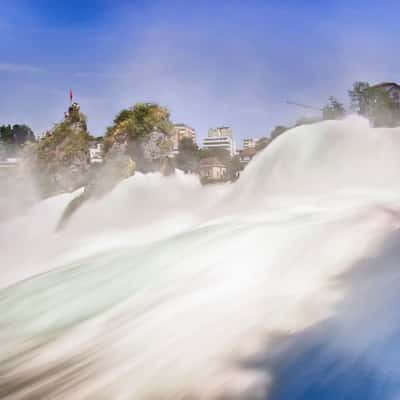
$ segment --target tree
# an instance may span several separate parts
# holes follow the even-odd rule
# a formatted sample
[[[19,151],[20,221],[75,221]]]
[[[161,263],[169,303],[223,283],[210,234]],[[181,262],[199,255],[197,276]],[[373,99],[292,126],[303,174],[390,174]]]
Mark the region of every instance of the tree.
[[[184,137],[180,142],[178,148],[178,154],[176,157],[177,167],[182,170],[186,172],[197,171],[198,167],[199,156],[199,150],[197,144],[193,142],[192,138]]]
[[[133,114],[133,110],[129,109],[123,109],[114,119],[114,124],[118,124],[130,118]]]
[[[278,125],[272,131],[270,135],[271,139],[274,139],[279,136],[287,130],[289,129],[286,126]]]
[[[321,117],[313,116],[314,117],[306,116],[305,116],[298,118],[294,126],[295,127],[301,126],[314,124],[321,121],[322,120]]]
[[[0,141],[3,147],[3,152],[7,157],[13,156],[17,156],[22,146],[28,141],[36,141],[33,131],[26,125],[22,125],[16,124],[12,126],[10,125],[4,125],[0,126]]]
[[[234,155],[236,156],[233,156],[230,162],[230,167],[231,175],[233,178],[237,178],[238,176],[238,172],[243,170],[245,168],[240,160],[240,156],[238,155]]]
[[[105,137],[105,143],[106,151],[115,141],[120,139],[124,141],[129,140],[134,140],[148,137],[153,131],[158,131],[166,135],[170,135],[173,129],[173,126],[170,120],[170,114],[167,109],[154,103],[138,103],[131,108],[122,110],[115,118],[112,126],[108,128]]]
[[[348,92],[351,100],[351,105],[353,109],[370,120],[374,126],[398,126],[400,123],[400,106],[399,102],[392,98],[388,92],[382,86],[370,86],[368,82],[358,82],[353,83],[353,89]]]
[[[31,128],[24,124],[20,125],[17,124],[13,126],[12,130],[14,134],[14,139],[16,144],[21,145],[28,141],[36,141],[35,136]]]
[[[357,81],[353,83],[353,88],[350,90],[348,92],[350,99],[351,109],[356,112],[364,116],[366,113],[369,101],[368,97],[368,93],[367,89],[371,86],[368,82],[362,81]]]
[[[137,103],[131,108],[122,110],[115,118],[112,126],[108,128],[104,140],[104,148],[106,156],[113,147],[124,146],[123,152],[135,161],[138,171],[147,172],[160,170],[161,166],[165,164],[165,159],[172,150],[172,139],[173,125],[170,119],[170,113],[166,108],[154,103]]]
[[[122,121],[127,123],[128,133],[131,138],[136,138],[145,137],[155,130],[156,130],[168,135],[172,132],[173,126],[170,120],[170,114],[167,109],[156,104],[150,103],[137,103],[130,111],[124,113],[127,117]]]
[[[272,139],[267,137],[263,137],[259,139],[256,144],[256,151],[258,152],[262,150],[269,145],[272,140]]]
[[[392,127],[400,125],[400,104],[392,98],[389,94],[384,88],[378,87],[371,87],[366,90],[367,91],[368,105],[366,116],[370,119],[374,126],[387,126]]]
[[[36,140],[33,132],[31,128],[24,124],[20,125],[16,124],[11,127],[11,125],[4,125],[0,126],[0,141],[6,144],[14,144],[21,145],[28,141],[34,141]]]
[[[225,163],[229,163],[231,159],[231,156],[229,151],[225,149],[221,148],[217,149],[219,148],[212,149],[204,148],[206,149],[202,149],[199,151],[199,155],[200,159],[209,158],[209,157],[213,157],[217,158],[220,162]]]
[[[11,126],[12,125],[4,125],[0,126],[0,140],[5,144],[15,144],[14,133]]]
[[[323,109],[322,111],[323,115],[323,119],[328,120],[333,120],[343,118],[345,115],[345,109],[343,104],[338,101],[335,97],[331,96],[328,103]]]

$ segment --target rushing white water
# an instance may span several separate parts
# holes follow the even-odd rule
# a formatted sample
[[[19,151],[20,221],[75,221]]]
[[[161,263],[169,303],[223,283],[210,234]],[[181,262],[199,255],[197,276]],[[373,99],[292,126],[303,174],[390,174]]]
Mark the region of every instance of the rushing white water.
[[[183,175],[165,178],[158,175],[136,175],[120,184],[105,198],[85,204],[74,216],[62,232],[54,232],[65,205],[77,194],[68,194],[49,199],[32,208],[28,214],[0,225],[1,276],[0,283],[0,397],[7,399],[88,399],[280,398],[331,398],[307,395],[307,384],[313,381],[306,373],[302,384],[290,381],[305,365],[290,369],[283,362],[304,348],[295,342],[301,335],[329,338],[329,348],[355,361],[362,354],[366,364],[375,370],[384,369],[377,354],[397,325],[392,323],[393,295],[399,286],[387,261],[384,245],[397,233],[400,192],[400,129],[372,129],[364,119],[354,117],[343,121],[329,121],[288,131],[254,159],[237,183],[202,188],[195,177]],[[384,375],[398,381],[396,364]],[[361,262],[367,258],[378,260],[375,269]],[[379,267],[385,272],[380,279],[370,279]],[[294,390],[281,394],[281,381]],[[362,329],[354,343],[352,336],[360,325]],[[308,367],[317,358],[304,358]],[[379,317],[382,322],[378,330],[375,322]],[[285,367],[290,371],[290,378],[284,376]],[[313,372],[314,380],[325,379]],[[356,269],[362,278],[353,278]]]

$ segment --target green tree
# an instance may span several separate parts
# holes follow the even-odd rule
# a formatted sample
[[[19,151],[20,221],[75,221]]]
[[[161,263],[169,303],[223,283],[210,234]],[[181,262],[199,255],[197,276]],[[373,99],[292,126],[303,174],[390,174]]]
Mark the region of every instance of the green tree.
[[[118,124],[130,118],[133,114],[133,110],[131,109],[123,109],[114,119],[114,124]]]
[[[170,113],[166,108],[154,103],[137,103],[131,108],[122,110],[115,118],[112,126],[109,127],[104,138],[104,150],[107,158],[111,149],[119,147],[122,153],[129,156],[136,164],[137,171],[146,172],[161,170],[161,167],[166,165],[165,159],[172,150],[172,139],[173,125],[170,119]]]
[[[387,126],[392,127],[400,125],[400,104],[392,98],[389,94],[384,88],[378,87],[371,87],[367,89],[368,103],[367,116],[375,126]]]
[[[130,141],[148,137],[153,131],[158,131],[163,133],[168,136],[172,133],[173,125],[170,119],[170,114],[167,109],[154,103],[138,103],[131,108],[122,110],[114,119],[114,124],[110,127],[109,127],[105,136],[105,150],[107,151],[115,141]]]
[[[31,128],[28,126],[24,124],[21,125],[17,124],[12,127],[12,130],[14,135],[14,139],[16,144],[21,145],[28,141],[36,141],[35,136]]]
[[[323,119],[328,120],[342,119],[345,115],[345,109],[343,104],[338,101],[335,97],[331,96],[327,105],[325,106],[324,107],[322,111],[323,115]]]
[[[2,145],[4,154],[9,157],[18,155],[21,148],[27,141],[36,141],[33,131],[26,125],[22,125],[16,124],[12,126],[10,125],[4,125],[0,126],[0,142]]]
[[[272,140],[272,139],[267,137],[263,137],[259,139],[256,144],[256,151],[258,152],[262,150],[269,145]]]
[[[370,83],[363,81],[357,81],[353,83],[353,88],[350,90],[348,92],[350,99],[350,105],[352,110],[362,115],[366,115],[367,110],[369,103],[369,98],[367,89],[370,88]]]
[[[193,171],[197,171],[199,158],[200,156],[198,147],[196,143],[194,143],[192,139],[184,136],[180,142],[178,148],[178,154],[176,158],[177,167],[182,170],[186,172]]]
[[[238,155],[236,155],[231,158],[230,165],[231,174],[234,178],[238,177],[238,172],[242,171],[244,167],[240,160],[240,156]]]
[[[284,132],[289,129],[286,126],[278,125],[272,131],[270,135],[271,139],[274,139],[284,133]]]
[[[213,157],[217,158],[220,162],[227,163],[229,163],[231,159],[231,156],[229,151],[225,149],[217,149],[219,148],[212,149],[204,148],[206,149],[201,149],[199,153],[200,159],[209,158],[209,157]]]
[[[349,91],[349,94],[353,110],[366,117],[372,122],[374,126],[398,126],[400,123],[400,106],[399,102],[392,98],[388,92],[382,86],[372,86],[367,82],[355,82],[353,85],[353,89]]]
[[[24,124],[16,124],[11,127],[11,125],[4,125],[0,126],[0,141],[6,144],[14,144],[21,145],[28,141],[35,141],[35,137],[33,132],[31,128]]]
[[[295,127],[301,126],[314,124],[321,121],[321,117],[317,116],[319,117],[313,116],[315,117],[306,116],[305,116],[298,118],[294,126]]]
[[[0,139],[2,143],[7,144],[14,144],[15,142],[14,133],[12,129],[11,125],[4,125],[0,126]]]

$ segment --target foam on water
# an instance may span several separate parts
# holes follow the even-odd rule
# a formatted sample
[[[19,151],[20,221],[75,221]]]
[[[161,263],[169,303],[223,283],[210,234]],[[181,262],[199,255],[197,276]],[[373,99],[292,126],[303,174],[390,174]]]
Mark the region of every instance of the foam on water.
[[[362,353],[367,367],[384,371],[381,359],[377,363],[376,350],[369,352],[377,343],[389,353],[393,327],[385,313],[385,305],[392,314],[394,289],[392,264],[387,263],[385,248],[388,239],[396,235],[399,219],[400,129],[371,129],[365,120],[353,117],[343,121],[329,121],[288,131],[254,159],[236,184],[201,187],[196,177],[180,174],[166,179],[158,175],[137,175],[123,182],[104,198],[84,205],[73,217],[63,232],[54,231],[64,208],[76,194],[67,194],[41,202],[26,215],[0,225],[1,274],[0,285],[0,397],[14,399],[88,399],[221,398],[308,398],[309,385],[327,380],[326,374],[319,377],[310,357],[300,364],[286,362],[297,354],[306,354],[312,343],[334,346],[335,352],[354,360]],[[380,296],[373,295],[375,279],[369,279],[364,291],[356,290],[361,279],[355,280],[353,270],[363,270],[363,260],[368,257],[383,261],[386,273],[379,283]],[[359,346],[350,346],[355,320],[365,329],[357,334]],[[391,276],[387,296],[383,290],[386,276]],[[377,273],[369,263],[364,276]],[[384,322],[378,331],[373,321],[378,318]],[[392,367],[390,377],[396,382],[396,369]],[[301,339],[306,335],[308,348]]]

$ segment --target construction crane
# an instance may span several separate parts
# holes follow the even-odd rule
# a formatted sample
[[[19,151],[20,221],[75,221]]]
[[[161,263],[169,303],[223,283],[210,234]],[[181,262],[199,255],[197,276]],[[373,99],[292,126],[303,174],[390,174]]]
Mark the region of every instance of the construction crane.
[[[310,105],[299,103],[292,101],[286,101],[287,104],[293,105],[307,109],[309,109],[317,111],[323,111],[322,108],[315,107]]]

